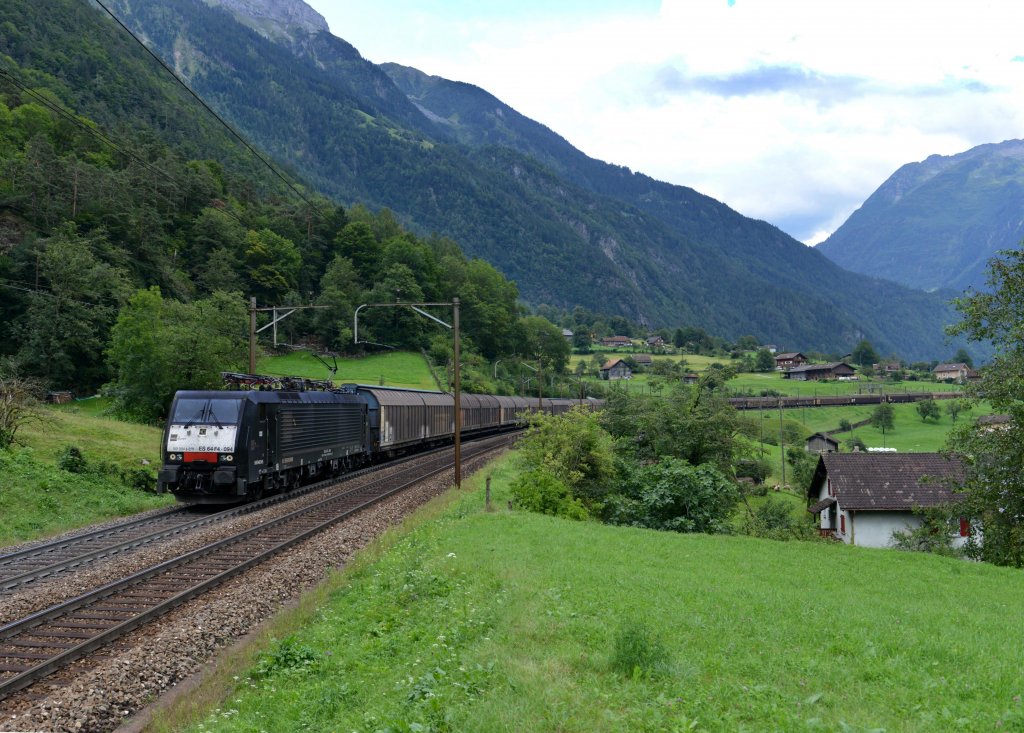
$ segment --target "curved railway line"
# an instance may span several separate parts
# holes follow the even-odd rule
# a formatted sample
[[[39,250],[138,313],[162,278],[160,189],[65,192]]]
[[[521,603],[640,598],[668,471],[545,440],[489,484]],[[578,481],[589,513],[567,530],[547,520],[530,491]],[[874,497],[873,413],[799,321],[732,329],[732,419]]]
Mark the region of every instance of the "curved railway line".
[[[335,480],[307,486],[303,493],[321,489],[323,497],[309,505],[240,532],[0,627],[0,700],[28,686],[229,579],[378,502],[451,468],[451,457],[441,450],[403,460],[412,464],[384,477],[351,489]],[[464,461],[506,447],[515,436],[503,435],[470,443],[464,451]],[[164,535],[181,530],[182,526],[157,530]],[[224,512],[219,512],[204,519],[215,522]],[[240,509],[258,509],[258,503]],[[69,540],[87,538],[93,532]],[[153,519],[177,513],[170,511]],[[271,497],[280,502],[284,497]]]

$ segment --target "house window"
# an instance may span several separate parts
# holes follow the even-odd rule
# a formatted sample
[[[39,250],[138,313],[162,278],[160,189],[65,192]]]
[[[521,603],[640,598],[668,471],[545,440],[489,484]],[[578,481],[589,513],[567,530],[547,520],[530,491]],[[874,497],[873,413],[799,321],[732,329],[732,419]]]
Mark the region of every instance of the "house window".
[[[846,534],[846,529],[845,514],[840,514],[840,531],[842,534]]]
[[[960,537],[968,537],[970,534],[970,527],[969,520],[965,517],[960,517],[959,522],[959,533]]]

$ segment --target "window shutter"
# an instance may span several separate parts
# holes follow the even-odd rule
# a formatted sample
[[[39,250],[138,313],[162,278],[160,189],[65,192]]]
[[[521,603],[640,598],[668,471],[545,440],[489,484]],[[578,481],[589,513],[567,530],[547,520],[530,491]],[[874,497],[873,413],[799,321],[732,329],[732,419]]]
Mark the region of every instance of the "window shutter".
[[[840,531],[842,534],[846,534],[846,529],[845,514],[840,514]]]

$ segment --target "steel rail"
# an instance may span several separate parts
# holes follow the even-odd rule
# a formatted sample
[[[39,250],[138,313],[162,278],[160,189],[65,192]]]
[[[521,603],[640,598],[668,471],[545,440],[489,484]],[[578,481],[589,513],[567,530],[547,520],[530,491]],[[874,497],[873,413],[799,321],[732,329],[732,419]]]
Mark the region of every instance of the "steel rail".
[[[187,520],[118,542],[69,555],[65,552],[78,547],[91,545],[106,538],[111,539],[146,526],[166,522],[169,518],[188,513],[195,507],[172,508],[159,514],[61,539],[5,555],[0,556],[0,598],[23,585],[72,569],[93,561],[131,550],[177,535],[254,512],[281,502],[290,500],[373,473],[398,466],[410,461],[446,450],[447,445],[380,464],[374,465],[317,482],[237,507],[233,507],[192,520]],[[21,571],[7,575],[10,570]]]
[[[452,468],[452,461],[435,458],[425,466],[411,467],[397,476],[385,477],[369,484],[344,491],[313,504],[139,572],[0,628],[0,647],[23,647],[37,650],[33,652],[0,651],[0,659],[36,659],[44,656],[42,649],[64,649],[27,667],[20,665],[0,665],[0,673],[15,672],[14,676],[0,682],[0,699],[28,686],[189,600],[352,515],[411,486]],[[254,552],[236,553],[228,566],[217,570],[216,553],[250,540],[259,545],[261,535],[270,535],[268,545]],[[209,576],[180,590],[172,589],[183,579],[168,576],[175,569],[185,570],[189,563],[208,560],[207,566],[194,568],[195,574],[182,573],[190,581],[203,574]],[[149,579],[166,578],[160,586],[149,591],[151,596],[169,592],[174,593],[143,609],[135,608],[144,602],[145,588],[137,589]],[[479,442],[471,457],[476,457],[504,447],[510,436],[505,435]],[[124,620],[94,613],[79,616],[77,621],[64,618],[105,600],[109,605],[94,609],[106,613],[129,614]],[[286,528],[290,523],[297,527],[284,538],[275,535],[274,530]],[[85,638],[78,643],[46,641],[54,638]],[[134,595],[118,599],[116,593],[136,589]],[[39,641],[16,641],[18,636],[39,637]],[[111,627],[102,625],[103,620],[117,623]],[[110,608],[117,605],[128,606],[123,609]],[[398,479],[399,485],[386,487]],[[48,631],[45,625],[54,622]]]

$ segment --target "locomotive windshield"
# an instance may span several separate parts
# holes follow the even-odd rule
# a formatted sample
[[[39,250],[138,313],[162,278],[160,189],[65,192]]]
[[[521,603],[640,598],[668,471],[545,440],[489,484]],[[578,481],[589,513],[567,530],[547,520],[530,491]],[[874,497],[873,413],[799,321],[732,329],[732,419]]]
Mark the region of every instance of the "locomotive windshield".
[[[171,422],[180,425],[206,424],[211,425],[234,425],[238,423],[242,404],[242,400],[238,399],[181,398],[177,402]]]

